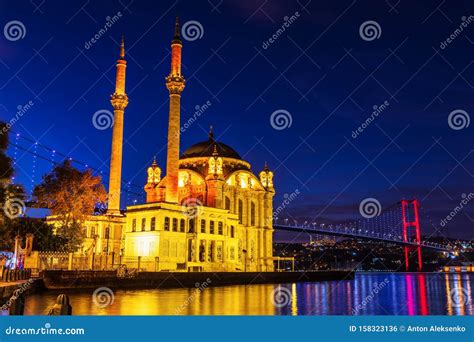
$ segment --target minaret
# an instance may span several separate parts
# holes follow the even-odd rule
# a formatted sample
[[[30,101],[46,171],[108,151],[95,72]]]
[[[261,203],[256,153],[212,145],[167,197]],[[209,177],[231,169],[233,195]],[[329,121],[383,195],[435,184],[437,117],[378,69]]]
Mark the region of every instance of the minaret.
[[[167,158],[166,171],[166,194],[165,198],[166,202],[174,203],[178,203],[178,184],[179,162],[180,130],[180,104],[181,94],[185,86],[185,81],[181,73],[181,57],[182,43],[180,38],[178,17],[176,18],[174,38],[171,43],[171,68],[170,73],[166,78],[166,86],[169,92],[170,102],[169,116],[168,133]]]
[[[117,62],[116,77],[116,85],[114,94],[111,95],[111,101],[114,111],[114,121],[112,137],[111,159],[110,166],[109,190],[108,199],[108,213],[113,214],[120,214],[120,208],[121,179],[122,159],[123,136],[124,118],[124,111],[128,104],[128,98],[125,92],[125,86],[126,66],[124,42],[123,36],[120,49],[120,57]]]

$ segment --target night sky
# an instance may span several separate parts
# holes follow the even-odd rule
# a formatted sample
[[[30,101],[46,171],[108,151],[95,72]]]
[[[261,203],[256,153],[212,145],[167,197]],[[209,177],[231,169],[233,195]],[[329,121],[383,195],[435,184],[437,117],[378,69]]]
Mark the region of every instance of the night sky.
[[[193,116],[197,106],[210,105],[182,134],[181,149],[206,139],[210,124],[219,140],[235,148],[257,173],[268,163],[275,175],[275,208],[281,204],[285,194],[301,193],[280,216],[320,222],[336,222],[360,218],[359,203],[366,198],[376,198],[385,209],[404,198],[418,198],[421,202],[422,232],[428,235],[436,230],[451,237],[473,238],[474,203],[467,203],[444,228],[439,225],[474,188],[473,124],[468,123],[473,113],[474,77],[474,16],[474,3],[470,1],[319,1],[312,0],[288,1],[241,0],[229,1],[51,1],[11,1],[1,0],[0,23],[4,30],[0,38],[0,118],[6,121],[20,117],[13,125],[9,153],[17,162],[15,182],[24,184],[28,193],[53,164],[45,159],[63,160],[62,154],[102,171],[106,187],[112,129],[95,129],[91,118],[99,110],[112,110],[109,99],[114,89],[115,67],[121,35],[125,35],[127,67],[127,91],[130,103],[125,113],[123,180],[131,183],[122,197],[122,206],[143,201],[146,170],[155,155],[164,172],[167,139],[168,95],[164,82],[170,66],[169,54],[175,17],[179,15],[182,24],[195,20],[202,28],[197,36],[183,39],[183,73],[187,83],[182,98],[182,123]],[[274,129],[270,119],[275,110],[292,120]],[[21,22],[19,36],[6,30],[11,21]],[[359,29],[366,22],[376,29],[374,35]],[[374,119],[360,133],[353,133],[369,118]],[[101,35],[108,18],[115,22]],[[23,115],[17,115],[18,106],[23,106]],[[378,105],[378,115],[371,114]]]

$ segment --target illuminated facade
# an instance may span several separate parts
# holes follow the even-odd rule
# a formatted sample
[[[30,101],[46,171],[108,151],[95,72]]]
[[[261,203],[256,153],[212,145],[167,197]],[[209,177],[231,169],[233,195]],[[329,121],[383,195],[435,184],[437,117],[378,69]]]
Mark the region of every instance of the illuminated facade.
[[[242,271],[273,271],[272,244],[272,201],[274,193],[272,172],[265,168],[258,179],[251,171],[250,166],[230,147],[214,140],[211,132],[208,140],[194,145],[185,151],[179,160],[179,169],[177,181],[178,197],[176,202],[166,201],[167,177],[160,178],[161,170],[155,162],[148,168],[148,177],[145,189],[147,196],[147,204],[127,206],[127,224],[125,234],[125,261],[131,261],[142,255],[141,266],[147,265],[147,269],[163,270]]]
[[[147,183],[145,187],[147,203],[127,207],[124,237],[124,263],[134,264],[140,255],[140,267],[150,270],[217,271],[273,271],[272,239],[273,231],[272,225],[273,175],[267,166],[257,178],[251,171],[250,164],[243,160],[238,153],[226,144],[216,141],[211,130],[208,139],[190,147],[179,157],[180,117],[180,107],[181,95],[185,87],[185,80],[181,72],[181,54],[182,44],[179,34],[179,26],[176,22],[175,34],[171,44],[172,53],[170,75],[165,79],[170,98],[166,176],[161,178],[161,169],[155,161],[147,170]]]
[[[171,44],[171,71],[165,79],[170,98],[166,171],[166,176],[162,177],[162,170],[154,160],[147,170],[146,203],[127,207],[125,215],[119,212],[122,157],[122,142],[124,110],[128,103],[125,87],[125,50],[122,42],[120,58],[117,64],[116,90],[111,99],[116,117],[113,130],[111,168],[109,191],[109,207],[107,214],[92,218],[86,222],[87,234],[82,250],[101,253],[106,250],[120,256],[120,261],[130,267],[138,267],[151,271],[273,271],[272,220],[274,188],[273,183],[273,174],[266,165],[258,177],[252,173],[250,164],[241,158],[239,154],[229,146],[215,139],[211,129],[208,139],[189,147],[180,157],[180,107],[181,95],[185,87],[185,80],[181,72],[181,54],[182,44],[179,33],[179,24],[176,20],[175,34]]]

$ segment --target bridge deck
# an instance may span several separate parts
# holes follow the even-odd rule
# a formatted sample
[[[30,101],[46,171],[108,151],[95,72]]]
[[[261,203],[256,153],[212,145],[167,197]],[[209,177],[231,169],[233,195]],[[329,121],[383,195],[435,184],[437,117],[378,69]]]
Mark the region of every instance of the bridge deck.
[[[296,232],[300,232],[310,234],[317,234],[335,236],[353,238],[391,243],[407,246],[421,247],[443,251],[450,251],[447,247],[441,245],[422,242],[420,245],[415,242],[405,242],[401,239],[395,238],[389,238],[381,236],[374,234],[360,234],[350,231],[350,229],[326,228],[306,226],[294,226],[274,224],[273,229],[281,231]]]

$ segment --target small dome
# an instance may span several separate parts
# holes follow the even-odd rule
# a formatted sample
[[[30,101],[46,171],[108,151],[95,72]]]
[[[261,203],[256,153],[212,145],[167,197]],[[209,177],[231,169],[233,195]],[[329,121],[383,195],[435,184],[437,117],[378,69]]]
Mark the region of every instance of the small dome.
[[[240,160],[242,159],[240,155],[231,147],[221,142],[215,141],[211,127],[208,140],[197,143],[186,149],[180,158],[181,159],[197,157],[209,157],[213,156],[214,150],[216,149],[219,157],[239,159]]]

